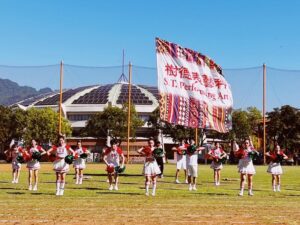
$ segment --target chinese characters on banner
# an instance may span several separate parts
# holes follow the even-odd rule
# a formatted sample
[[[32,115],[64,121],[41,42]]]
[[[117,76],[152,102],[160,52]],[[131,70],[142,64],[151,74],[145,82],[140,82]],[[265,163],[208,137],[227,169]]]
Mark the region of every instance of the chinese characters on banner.
[[[232,125],[231,120],[231,115],[233,104],[232,93],[229,85],[222,74],[222,69],[209,58],[197,52],[157,38],[156,43],[157,63],[158,87],[161,98],[160,101],[160,115],[161,119],[170,123],[181,125],[188,127],[210,129],[225,133],[229,131]]]

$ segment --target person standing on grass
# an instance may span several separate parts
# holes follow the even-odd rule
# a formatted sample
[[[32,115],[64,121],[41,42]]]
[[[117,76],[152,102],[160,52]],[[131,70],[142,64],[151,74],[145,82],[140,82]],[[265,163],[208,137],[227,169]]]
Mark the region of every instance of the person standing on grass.
[[[25,153],[30,160],[27,162],[27,166],[29,174],[28,178],[29,186],[28,190],[30,190],[37,191],[38,179],[38,173],[41,166],[40,165],[40,160],[42,155],[46,154],[46,151],[40,146],[38,146],[36,140],[32,139],[31,143],[31,147]],[[32,185],[32,182],[34,176],[34,185]]]
[[[248,181],[248,194],[249,196],[253,196],[253,176],[256,172],[253,163],[253,157],[259,153],[254,149],[254,148],[250,138],[245,140],[243,146],[242,144],[242,148],[239,148],[235,141],[234,146],[235,155],[239,158],[238,169],[239,174],[240,172],[240,189],[239,196],[243,196],[244,189],[246,177],[247,175]]]
[[[21,169],[21,162],[19,161],[19,157],[23,157],[23,152],[24,152],[22,148],[20,147],[15,143],[11,146],[12,147],[4,152],[4,153],[7,157],[9,159],[8,161],[12,160],[12,176],[13,178],[12,183],[17,183],[19,182],[19,178]]]
[[[182,168],[184,170],[185,178],[185,183],[188,183],[187,176],[186,157],[187,159],[186,153],[186,149],[187,151],[188,144],[187,144],[185,139],[182,139],[178,147],[173,147],[172,150],[173,151],[176,153],[176,161],[177,159],[176,166],[175,183],[180,183],[179,178],[179,173]]]
[[[163,178],[164,167],[165,157],[165,152],[162,146],[160,141],[156,141],[155,146],[154,152],[154,156],[160,169],[161,173],[159,174],[159,178]]]
[[[107,168],[106,170],[108,174],[109,184],[109,190],[118,190],[118,172],[116,168],[124,168],[125,157],[121,149],[118,145],[117,141],[113,140],[110,142],[111,147],[106,149],[104,153],[104,157],[103,160],[107,166]],[[120,164],[120,160],[121,162],[121,167]],[[113,183],[113,179],[114,177],[114,181]],[[114,183],[114,187],[113,185]]]
[[[280,148],[280,146],[276,143],[273,150],[266,153],[266,156],[269,157],[270,161],[267,172],[271,174],[272,176],[272,187],[274,192],[278,191],[279,192],[281,191],[280,187],[281,183],[281,176],[283,173],[283,171],[281,165],[282,161],[288,158]]]
[[[212,168],[214,171],[214,181],[216,186],[219,186],[220,184],[221,171],[223,167],[222,160],[227,158],[227,155],[225,151],[221,148],[219,143],[217,142],[215,142],[215,147],[208,152],[208,155],[212,158],[212,162],[210,168]]]
[[[187,159],[186,157],[187,168],[188,182],[189,186],[188,190],[190,191],[194,190],[195,191],[197,190],[196,185],[196,180],[198,176],[198,157],[199,151],[201,151],[205,149],[205,147],[197,147],[194,139],[190,139],[190,144],[187,148]]]
[[[82,144],[80,139],[78,142],[77,140],[77,147],[74,152],[75,152],[75,159],[73,165],[73,166],[75,169],[75,176],[76,180],[75,184],[82,184],[83,178],[83,169],[87,168],[86,167],[86,160],[87,156],[91,153],[84,147],[82,147]]]
[[[145,156],[145,161],[143,169],[143,173],[145,177],[145,192],[146,196],[149,196],[149,189],[150,183],[152,180],[152,196],[156,196],[157,174],[158,176],[161,172],[153,154],[153,152],[155,148],[154,143],[154,141],[151,137],[148,141],[148,146],[145,146],[137,150],[138,153],[144,156]]]
[[[73,150],[70,146],[66,144],[64,136],[59,136],[58,140],[59,144],[58,146],[52,146],[47,152],[47,153],[50,157],[51,153],[55,153],[56,157],[56,159],[54,162],[54,166],[53,168],[56,173],[56,196],[60,196],[64,195],[64,191],[66,174],[69,170],[69,164],[65,162],[65,157],[69,154],[75,155]]]

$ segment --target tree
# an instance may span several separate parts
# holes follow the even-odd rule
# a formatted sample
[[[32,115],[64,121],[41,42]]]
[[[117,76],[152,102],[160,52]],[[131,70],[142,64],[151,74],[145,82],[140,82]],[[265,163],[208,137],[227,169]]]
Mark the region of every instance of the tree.
[[[259,124],[261,123],[262,119],[262,113],[255,107],[248,107],[247,110],[248,117],[248,121],[250,125],[251,133],[253,135],[258,135],[259,131]]]
[[[54,111],[50,108],[46,108],[40,109],[32,108],[27,111],[27,124],[26,129],[24,134],[24,138],[25,142],[29,144],[32,139],[36,139],[43,143],[48,143],[49,141],[56,144],[58,133],[59,117],[58,113]],[[64,117],[62,120],[62,134],[69,136],[71,133],[71,127],[68,121]]]
[[[286,105],[279,108],[275,108],[274,111],[267,113],[268,118],[267,129],[267,136],[269,140],[277,140],[283,147],[291,149],[295,148],[300,147],[300,112],[299,110],[288,105]]]
[[[236,139],[239,141],[241,141],[250,136],[255,137],[253,138],[254,146],[257,141],[257,136],[259,136],[259,132],[260,132],[259,128],[262,118],[261,112],[255,107],[248,107],[246,111],[240,109],[236,110],[233,111],[232,116],[232,129],[227,136],[229,140],[230,139]]]
[[[113,138],[127,138],[127,125],[128,117],[127,119],[128,109],[128,104],[124,104],[122,108],[120,108],[113,106],[109,106],[103,110],[103,111],[93,115],[91,117],[88,121],[86,126],[84,130],[86,134],[98,138],[103,137],[107,137],[109,134]],[[136,133],[136,129],[145,123],[139,118],[134,106],[135,105],[131,105],[131,112],[130,131],[131,137],[135,137]]]
[[[22,110],[18,109],[17,110],[13,110],[7,107],[1,106],[0,107],[0,115],[1,113],[0,122],[0,141],[6,148],[14,137],[14,139],[21,139],[23,134],[24,134],[24,130],[26,126],[26,112]]]

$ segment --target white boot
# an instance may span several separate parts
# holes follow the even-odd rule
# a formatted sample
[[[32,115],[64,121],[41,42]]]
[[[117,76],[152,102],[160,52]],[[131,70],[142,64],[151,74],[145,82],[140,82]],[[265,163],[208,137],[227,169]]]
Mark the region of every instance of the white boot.
[[[64,195],[64,192],[65,182],[61,182],[59,191],[59,195],[62,195],[60,196]]]
[[[56,196],[59,196],[60,194],[60,183],[58,180],[56,183]]]
[[[253,196],[254,195],[252,189],[249,189],[248,194],[249,196]]]
[[[197,191],[196,185],[195,183],[192,187],[192,190]]]
[[[79,178],[79,183],[77,184],[82,184],[83,179],[83,175],[80,175]]]
[[[145,182],[145,195],[148,196],[149,196],[149,190],[150,182]]]
[[[241,196],[243,196],[244,189],[241,189],[238,195]]]
[[[281,185],[277,185],[277,191],[280,192],[281,191],[280,186]]]
[[[156,182],[153,182],[152,195],[153,196],[155,196],[156,192]]]

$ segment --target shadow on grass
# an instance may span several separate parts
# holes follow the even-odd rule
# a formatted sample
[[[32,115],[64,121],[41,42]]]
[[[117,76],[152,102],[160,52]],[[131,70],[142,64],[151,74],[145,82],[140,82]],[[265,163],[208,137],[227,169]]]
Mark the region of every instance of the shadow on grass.
[[[10,183],[12,182],[4,181],[0,181],[0,183]]]
[[[7,192],[7,194],[21,195],[26,194],[23,192]]]
[[[137,185],[140,183],[136,182],[119,182],[119,184],[132,185]]]
[[[17,188],[13,188],[7,187],[5,189],[5,187],[1,188],[0,189],[1,190],[15,190]]]
[[[51,194],[47,194],[38,192],[39,193],[35,192],[33,193],[29,193],[32,195],[37,195],[35,196],[44,195],[49,195]]]
[[[290,188],[286,188],[285,190],[294,191],[300,191],[300,190]]]
[[[42,181],[44,182],[39,182],[39,183],[52,184],[56,184],[56,181]]]
[[[138,193],[123,192],[96,192],[97,194],[106,195],[126,195],[133,196],[142,195],[144,194]]]
[[[99,188],[87,187],[68,187],[68,189],[79,190],[107,190],[103,188]]]
[[[163,190],[176,191],[182,191],[183,189],[183,191],[188,189],[176,188],[165,188],[161,187],[158,189]],[[141,188],[144,189],[146,188]]]
[[[144,175],[142,174],[119,174],[119,176],[128,177],[144,177]]]
[[[192,194],[201,195],[216,196],[229,196],[233,194],[225,193],[206,193],[208,192],[204,193],[194,192],[189,192]]]

